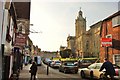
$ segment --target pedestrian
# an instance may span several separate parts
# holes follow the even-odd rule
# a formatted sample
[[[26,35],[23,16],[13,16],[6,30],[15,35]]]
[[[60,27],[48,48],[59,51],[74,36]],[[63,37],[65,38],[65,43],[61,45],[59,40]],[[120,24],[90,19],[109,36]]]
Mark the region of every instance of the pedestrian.
[[[106,71],[105,76],[109,75],[111,79],[112,80],[114,80],[115,70],[112,63],[109,61],[108,60],[106,57],[104,60],[104,62],[99,71],[102,71],[104,68]]]
[[[34,76],[34,80],[36,80],[37,67],[37,66],[36,62],[33,62],[31,67],[30,68],[31,77],[30,80],[32,80],[33,75]]]
[[[32,59],[30,59],[29,62],[29,64],[32,64]]]

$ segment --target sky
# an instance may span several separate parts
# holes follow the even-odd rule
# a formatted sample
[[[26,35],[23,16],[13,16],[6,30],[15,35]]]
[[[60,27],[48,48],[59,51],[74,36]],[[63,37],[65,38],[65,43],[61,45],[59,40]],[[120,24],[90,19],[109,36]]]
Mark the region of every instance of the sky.
[[[101,0],[101,2],[98,2],[98,0],[92,0],[88,2],[87,0],[82,1],[82,0],[46,0],[31,0],[31,5],[30,20],[30,24],[34,24],[31,26],[30,25],[30,30],[32,31],[41,32],[39,33],[30,33],[30,37],[33,42],[33,44],[38,46],[43,51],[59,51],[60,46],[67,46],[67,39],[68,35],[73,36],[75,36],[75,19],[77,18],[80,7],[83,14],[84,19],[86,16],[86,27],[88,31],[90,26],[104,19],[118,11],[118,1],[120,0],[112,0],[110,3],[110,0]]]

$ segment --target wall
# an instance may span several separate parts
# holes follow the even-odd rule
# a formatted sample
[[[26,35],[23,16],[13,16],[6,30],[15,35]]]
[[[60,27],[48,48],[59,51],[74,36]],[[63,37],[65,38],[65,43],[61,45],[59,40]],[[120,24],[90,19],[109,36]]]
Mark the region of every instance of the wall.
[[[112,17],[111,17],[103,21],[103,23],[101,33],[101,38],[105,38],[105,36],[111,34],[112,36],[112,46],[110,47],[105,48],[107,47],[100,47],[100,52],[101,50],[100,54],[101,58],[100,59],[102,63],[104,61],[102,60],[106,57],[108,57],[108,58],[110,61],[115,63],[115,58],[114,60],[115,56],[114,58],[115,55],[120,55],[120,44],[119,46],[120,42],[120,25],[114,26],[112,24],[112,19],[116,16],[118,15],[115,15],[116,13],[111,16],[114,16]],[[120,13],[120,11],[118,12],[117,13]]]

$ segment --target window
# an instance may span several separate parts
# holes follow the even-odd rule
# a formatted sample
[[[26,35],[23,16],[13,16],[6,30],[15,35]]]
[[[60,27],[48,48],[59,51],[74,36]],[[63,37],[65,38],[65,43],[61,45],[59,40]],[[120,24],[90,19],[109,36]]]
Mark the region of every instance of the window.
[[[120,25],[120,16],[115,16],[117,17],[112,18],[112,27],[114,27]]]
[[[89,46],[88,45],[89,41],[87,41],[86,44],[86,52],[88,50]]]
[[[120,67],[120,55],[114,55],[115,64],[119,65]]]
[[[18,29],[21,34],[22,32],[22,26],[19,26],[19,29]]]

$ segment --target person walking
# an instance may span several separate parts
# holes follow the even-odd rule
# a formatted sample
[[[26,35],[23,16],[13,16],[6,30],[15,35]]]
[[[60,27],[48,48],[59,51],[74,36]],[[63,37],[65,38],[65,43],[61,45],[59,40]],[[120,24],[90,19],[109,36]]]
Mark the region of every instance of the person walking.
[[[37,67],[37,66],[36,62],[33,62],[31,67],[30,68],[31,77],[30,80],[32,80],[33,75],[34,76],[34,80],[36,80]]]
[[[104,68],[106,71],[105,76],[109,75],[111,79],[112,80],[114,80],[115,70],[112,63],[109,61],[108,60],[106,57],[104,60],[104,62],[99,71],[102,71]]]

